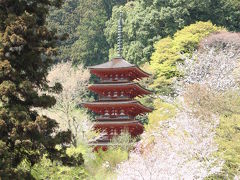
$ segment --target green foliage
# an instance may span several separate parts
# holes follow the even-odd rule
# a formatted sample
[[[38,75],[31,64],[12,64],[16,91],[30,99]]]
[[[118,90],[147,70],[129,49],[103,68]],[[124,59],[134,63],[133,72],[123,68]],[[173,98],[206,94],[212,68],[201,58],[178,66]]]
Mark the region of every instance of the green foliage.
[[[87,65],[99,64],[107,60],[108,46],[103,32],[105,25],[106,20],[107,22],[107,16],[105,10],[103,6],[102,0],[86,1],[83,0],[81,3],[81,9],[86,10],[80,24],[77,28],[77,30],[78,40],[74,42],[74,43],[71,49],[71,59],[77,63],[81,62]]]
[[[111,147],[110,145],[111,149],[120,149],[127,152],[131,151],[133,149],[134,145],[136,142],[136,138],[132,138],[130,133],[126,130],[122,132],[121,133],[121,134],[116,136],[111,139],[111,144],[113,144]]]
[[[210,90],[205,87],[200,88],[197,85],[197,88],[195,87],[186,94],[185,95],[184,99],[194,110],[194,114],[198,117],[203,117],[207,120],[209,120],[212,114],[217,114],[220,118],[219,124],[216,130],[216,135],[215,140],[218,145],[218,150],[215,154],[218,158],[224,161],[221,173],[212,176],[207,179],[233,179],[237,174],[239,177],[240,169],[240,110],[239,112],[240,104],[240,96],[238,90],[229,90],[225,92],[215,92]]]
[[[52,107],[56,102],[55,98],[45,94],[38,94],[39,90],[51,91],[58,88],[48,86],[46,78],[48,70],[53,63],[51,56],[55,54],[55,43],[58,38],[52,31],[49,31],[45,25],[46,16],[51,6],[59,6],[61,1],[57,0],[47,1],[24,0],[20,1],[9,0],[0,2],[0,34],[1,39],[0,56],[0,99],[1,103],[0,114],[0,137],[1,151],[1,162],[0,177],[4,179],[28,179],[32,178],[29,172],[25,172],[17,168],[20,163],[25,161],[32,166],[40,161],[41,157],[45,154],[52,160],[57,159],[62,159],[64,164],[73,159],[65,154],[65,146],[71,142],[71,131],[58,131],[58,125],[56,121],[45,116],[40,116],[31,108],[39,107],[43,108]],[[56,145],[60,145],[62,149],[56,149]]]
[[[224,178],[229,177],[227,178],[233,179],[235,176],[240,174],[240,115],[238,114],[233,114],[229,116],[222,116],[220,120],[220,124],[218,128],[217,129],[217,134],[216,141],[219,145],[218,156],[225,161],[223,167],[222,172],[218,177]]]
[[[220,179],[228,178],[232,179],[236,176],[240,176],[240,114],[239,110],[240,106],[240,97],[239,92],[235,91],[227,91],[226,93],[220,94],[215,102],[212,106],[212,109],[217,111],[220,115],[220,120],[218,128],[217,126],[216,138],[215,138],[218,145],[218,150],[216,155],[220,158],[224,160],[223,168],[221,173],[215,176],[215,178]]]
[[[153,44],[160,39],[169,36],[171,36],[178,30],[197,21],[210,21],[219,26],[224,26],[231,30],[239,30],[239,24],[238,19],[240,14],[239,3],[235,0],[228,1],[222,0],[213,1],[205,0],[201,1],[197,0],[185,1],[187,0],[174,0],[170,1],[154,0],[137,0],[135,1],[131,1],[120,7],[114,7],[111,19],[106,24],[105,34],[110,47],[110,57],[115,56],[116,54],[117,24],[119,17],[120,10],[122,10],[124,14],[124,38],[123,36],[124,43],[123,56],[129,61],[136,64],[141,64],[150,60],[151,55],[154,50]]]
[[[47,19],[48,25],[49,28],[57,31],[58,34],[65,34],[67,38],[63,41],[58,42],[58,47],[59,53],[57,57],[57,59],[59,59],[65,61],[69,59],[70,59],[70,53],[72,44],[78,39],[77,31],[77,27],[79,26],[81,19],[82,13],[81,9],[77,8],[80,6],[81,2],[78,0],[66,0],[60,9],[56,8],[52,8]]]
[[[27,171],[30,171],[32,176],[36,179],[38,180],[45,179],[57,180],[58,179],[65,179],[69,180],[76,179],[84,179],[87,177],[87,173],[84,169],[84,167],[74,163],[74,166],[67,166],[62,164],[62,162],[58,161],[52,161],[48,159],[46,155],[44,155],[40,162],[36,164],[32,167],[30,165],[27,161],[23,161],[18,167],[19,169]],[[67,155],[70,157],[74,157],[74,159],[78,159],[76,158],[81,157],[84,152],[84,150],[82,146],[78,146],[77,148],[72,147],[67,149]]]
[[[128,152],[123,150],[120,148],[108,148],[110,149],[105,152],[103,151],[99,151],[98,154],[98,158],[100,158],[103,163],[104,163],[108,162],[106,166],[110,169],[108,170],[113,170],[116,166],[118,164],[123,161],[127,160],[128,156]]]
[[[99,150],[98,152],[92,151],[92,147],[88,146],[88,144],[81,144],[76,147],[67,148],[66,152],[69,157],[77,157],[83,155],[84,160],[84,165],[67,166],[63,165],[60,161],[50,161],[45,155],[40,162],[36,164],[32,167],[30,167],[30,164],[25,161],[20,164],[18,168],[21,170],[31,171],[32,176],[36,179],[49,179],[53,180],[62,179],[92,179],[103,180],[107,178],[111,179],[115,179],[115,172],[116,165],[128,159],[128,152],[121,148],[111,147],[106,151]]]
[[[87,175],[83,167],[81,166],[70,167],[61,165],[56,162],[52,162],[44,157],[39,164],[36,164],[32,170],[32,175],[33,173],[34,178],[39,180],[42,179],[47,179],[54,180],[61,179],[68,180],[77,179],[81,180],[86,178],[87,176]]]
[[[108,148],[108,150],[106,151],[99,150],[98,152],[95,152],[94,156],[85,164],[86,168],[86,169],[88,173],[92,179],[105,180],[107,176],[110,179],[116,179],[114,172],[116,165],[128,159],[128,152],[123,150],[120,148]]]
[[[147,126],[146,124],[146,131],[150,131],[154,129],[156,127],[158,127],[159,122],[162,121],[169,119],[174,118],[177,112],[177,107],[172,104],[168,103],[165,102],[160,99],[156,99],[154,102],[154,108],[155,110],[151,113],[149,114],[148,119],[149,117],[149,122]]]
[[[129,1],[127,0],[102,0],[103,4],[105,8],[105,10],[107,14],[108,19],[110,18],[112,14],[112,10],[114,6],[119,5],[123,5],[127,3]]]
[[[70,59],[77,63],[77,64],[82,63],[86,65],[98,64],[102,62],[107,61],[108,45],[104,36],[103,31],[105,27],[105,23],[107,20],[108,13],[112,13],[105,11],[110,11],[110,7],[106,7],[106,2],[102,0],[68,0],[64,2],[62,9],[58,9],[51,11],[48,20],[49,26],[53,29],[57,29],[59,34],[68,34],[67,40],[62,42],[58,44],[59,48],[60,54],[56,59],[66,61]]]
[[[124,23],[123,34],[123,57],[132,63],[141,64],[147,61],[150,56],[153,48],[147,45],[153,41],[153,36],[157,34],[157,33],[153,31],[157,29],[150,30],[151,26],[150,24],[154,24],[153,22],[149,22],[149,25],[143,25],[144,20],[147,23],[148,19],[145,20],[142,17],[147,16],[146,18],[150,18],[149,11],[145,10],[138,2],[129,2],[123,7],[114,7],[112,16],[110,20],[106,24],[105,34],[108,42],[111,48],[109,51],[109,59],[117,55],[117,29],[119,16],[121,9],[123,12]]]
[[[198,22],[191,25],[183,28],[182,30],[178,31],[174,34],[173,38],[169,37],[162,39],[155,44],[155,51],[152,55],[151,60],[151,65],[154,70],[156,74],[156,78],[152,86],[158,92],[165,94],[171,94],[175,92],[172,86],[174,81],[183,75],[177,69],[177,63],[182,62],[181,54],[190,55],[196,50],[200,41],[205,37],[211,33],[216,32],[222,30],[222,28],[216,27],[212,23],[208,22]]]

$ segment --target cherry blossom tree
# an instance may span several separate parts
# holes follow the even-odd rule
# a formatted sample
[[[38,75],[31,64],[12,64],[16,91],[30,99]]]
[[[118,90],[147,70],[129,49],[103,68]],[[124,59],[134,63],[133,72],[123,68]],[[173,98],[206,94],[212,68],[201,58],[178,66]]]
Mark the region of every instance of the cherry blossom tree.
[[[62,62],[54,66],[49,73],[47,79],[50,85],[59,82],[62,86],[62,92],[54,96],[57,101],[55,106],[47,110],[42,111],[43,114],[48,114],[48,116],[53,117],[58,120],[59,125],[63,129],[70,129],[73,134],[73,145],[77,146],[77,141],[87,140],[88,136],[91,131],[92,124],[85,110],[78,107],[86,99],[87,91],[87,87],[89,82],[90,74],[88,70],[84,69],[82,65],[74,66],[73,67],[72,62]]]
[[[130,160],[120,164],[117,172],[119,173],[118,179],[150,179],[154,180],[165,179],[202,179],[212,174],[220,171],[222,162],[213,156],[213,153],[217,150],[217,146],[214,140],[215,132],[214,130],[219,121],[208,122],[191,116],[189,112],[179,112],[176,117],[176,118],[160,122],[159,127],[151,133],[146,132],[143,136],[143,140],[139,143],[141,144],[130,156]],[[150,139],[155,139],[150,143],[144,143]]]
[[[215,37],[209,37],[207,42],[201,42],[201,48],[190,57],[183,56],[184,64],[180,64],[178,68],[184,75],[182,79],[175,84],[178,94],[177,98],[171,98],[165,102],[176,106],[177,112],[174,118],[168,119],[163,121],[159,121],[159,125],[144,133],[141,140],[134,151],[130,155],[130,159],[120,164],[117,169],[118,179],[142,179],[146,180],[177,179],[202,179],[222,172],[224,161],[225,160],[215,155],[218,150],[218,145],[215,140],[216,136],[216,130],[219,125],[221,113],[228,111],[237,113],[240,111],[234,105],[238,102],[234,100],[233,95],[228,91],[239,91],[239,70],[240,50],[239,41],[235,40],[239,35],[224,34],[224,37],[219,39],[220,35],[212,35]],[[234,179],[238,179],[237,174]]]
[[[236,71],[239,66],[239,62],[240,48],[235,50],[235,46],[230,46],[222,50],[217,50],[213,47],[205,47],[203,53],[202,51],[195,53],[192,58],[185,58],[184,65],[178,67],[184,72],[185,76],[179,87],[185,87],[181,85],[197,84],[196,83],[204,85],[215,91],[222,91],[226,90],[230,88],[237,88],[239,84],[237,82],[235,77],[237,72]],[[178,91],[183,92],[181,89]]]

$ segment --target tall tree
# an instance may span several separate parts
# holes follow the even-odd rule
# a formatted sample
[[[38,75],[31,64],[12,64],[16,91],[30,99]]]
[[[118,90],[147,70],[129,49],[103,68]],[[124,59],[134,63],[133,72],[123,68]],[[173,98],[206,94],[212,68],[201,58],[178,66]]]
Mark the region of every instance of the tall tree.
[[[84,65],[88,65],[99,64],[107,60],[108,51],[109,47],[105,37],[104,34],[105,23],[107,20],[107,16],[105,10],[103,6],[102,0],[90,0],[88,1],[82,0],[81,5],[79,8],[83,10],[83,16],[81,22],[78,26],[77,28],[77,32],[78,40],[74,42],[74,43],[71,48],[70,54],[70,58],[77,63],[83,63]]]
[[[51,30],[56,29],[58,34],[66,34],[67,38],[63,41],[59,41],[57,44],[59,53],[57,57],[56,56],[57,61],[59,59],[65,61],[69,59],[70,59],[71,46],[78,38],[77,32],[77,28],[80,24],[83,17],[82,17],[84,13],[81,11],[86,11],[79,8],[81,4],[81,0],[65,0],[61,8],[52,7],[51,11],[47,19],[48,26]]]
[[[199,22],[187,26],[180,30],[175,33],[172,38],[168,37],[164,38],[157,42],[156,42],[154,46],[155,50],[152,54],[151,59],[151,66],[155,71],[155,80],[152,85],[156,92],[167,95],[173,95],[177,93],[174,86],[175,81],[183,76],[183,73],[177,68],[178,64],[182,63],[184,61],[181,54],[187,54],[191,56],[193,52],[197,49],[201,40],[210,34],[225,30],[221,28],[216,26],[215,26],[210,22]]]
[[[112,14],[112,10],[114,6],[118,5],[122,5],[126,4],[129,0],[102,0],[105,10],[107,14],[108,19],[110,19]]]
[[[56,58],[59,60],[63,60],[65,61],[71,59],[77,64],[82,63],[86,65],[98,64],[107,60],[109,46],[104,35],[105,23],[111,15],[111,10],[112,6],[119,3],[112,0],[111,1],[99,0],[66,0],[63,5],[63,9],[54,9],[50,14],[48,21],[49,26],[53,29],[57,29],[59,33],[67,33],[69,38],[65,41],[58,44],[60,52],[60,55]]]
[[[59,63],[54,66],[49,73],[47,78],[51,86],[57,82],[60,82],[62,86],[62,92],[57,94],[52,94],[56,99],[56,104],[52,108],[44,109],[43,110],[39,109],[39,113],[41,113],[50,117],[57,120],[61,129],[70,129],[72,133],[73,139],[72,143],[76,148],[79,143],[88,141],[87,137],[91,134],[95,134],[92,132],[92,124],[89,118],[84,110],[79,108],[79,104],[80,104],[87,99],[86,97],[88,93],[87,91],[87,87],[89,83],[90,74],[88,70],[83,68],[81,64],[75,67],[72,66],[72,62],[68,61],[70,62]]]
[[[50,7],[54,6],[58,7],[62,4],[60,0],[47,0],[43,1],[37,0],[2,0],[0,3],[0,79],[0,157],[0,177],[3,179],[31,179],[30,172],[22,172],[16,168],[21,162],[26,161],[32,166],[39,161],[41,157],[45,154],[52,160],[57,159],[62,159],[64,164],[72,164],[65,153],[66,145],[71,142],[71,131],[59,132],[56,121],[45,116],[39,116],[33,107],[40,107],[45,108],[52,107],[56,102],[55,98],[44,94],[39,94],[39,90],[51,91],[58,92],[61,88],[60,84],[56,84],[52,87],[48,87],[46,78],[49,68],[53,63],[51,56],[55,54],[54,44],[58,38],[52,31],[49,31],[45,25],[46,16]],[[62,149],[57,149],[55,145],[59,145]]]

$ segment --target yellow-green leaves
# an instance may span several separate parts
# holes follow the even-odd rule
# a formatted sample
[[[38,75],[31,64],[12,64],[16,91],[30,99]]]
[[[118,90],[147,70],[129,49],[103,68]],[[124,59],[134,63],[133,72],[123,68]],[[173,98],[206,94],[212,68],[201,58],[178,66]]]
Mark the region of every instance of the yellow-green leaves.
[[[146,127],[146,130],[149,130],[159,126],[159,122],[165,120],[173,118],[176,114],[176,110],[177,108],[173,105],[165,102],[160,99],[156,99],[154,102],[154,106],[155,110],[150,114],[149,115],[149,123]]]
[[[162,39],[155,44],[155,51],[152,55],[151,60],[151,65],[154,69],[156,73],[157,77],[155,81],[152,86],[159,92],[165,94],[170,94],[174,93],[172,85],[174,80],[182,76],[182,74],[177,68],[177,63],[183,61],[181,55],[182,54],[189,55],[191,56],[192,54],[198,47],[199,42],[205,37],[210,34],[218,31],[223,30],[223,28],[217,27],[210,22],[198,22],[182,29],[176,32],[173,37],[169,37]]]
[[[240,119],[240,115],[238,114],[234,114],[230,116],[222,116],[220,120],[220,124],[218,128],[217,129],[217,135],[216,140],[219,146],[217,147],[219,148],[218,155],[221,158],[225,161],[223,168],[223,177],[227,176],[231,179],[232,178],[239,173],[240,169]]]

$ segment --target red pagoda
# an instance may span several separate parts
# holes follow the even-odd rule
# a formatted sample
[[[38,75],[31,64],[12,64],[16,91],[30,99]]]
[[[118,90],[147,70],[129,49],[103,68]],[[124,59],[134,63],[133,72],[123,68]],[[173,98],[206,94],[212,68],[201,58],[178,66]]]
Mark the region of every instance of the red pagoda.
[[[130,133],[133,138],[143,133],[144,128],[142,124],[138,122],[135,118],[138,115],[142,115],[148,113],[153,110],[147,107],[146,107],[134,99],[136,97],[141,97],[145,95],[151,94],[151,92],[145,89],[139,85],[136,81],[141,79],[145,77],[149,77],[149,74],[145,72],[135,65],[131,64],[125,60],[121,57],[122,47],[121,33],[122,29],[122,21],[120,18],[119,25],[119,33],[118,46],[119,57],[115,58],[108,62],[98,65],[89,67],[91,74],[93,74],[100,78],[99,84],[93,84],[89,86],[89,90],[93,91],[94,93],[98,94],[99,99],[95,102],[84,103],[83,106],[91,110],[99,115],[96,119],[94,126],[94,129],[101,132],[105,132],[105,135],[95,140],[91,143],[98,147],[106,148],[111,139],[115,135],[117,135],[126,130]]]

